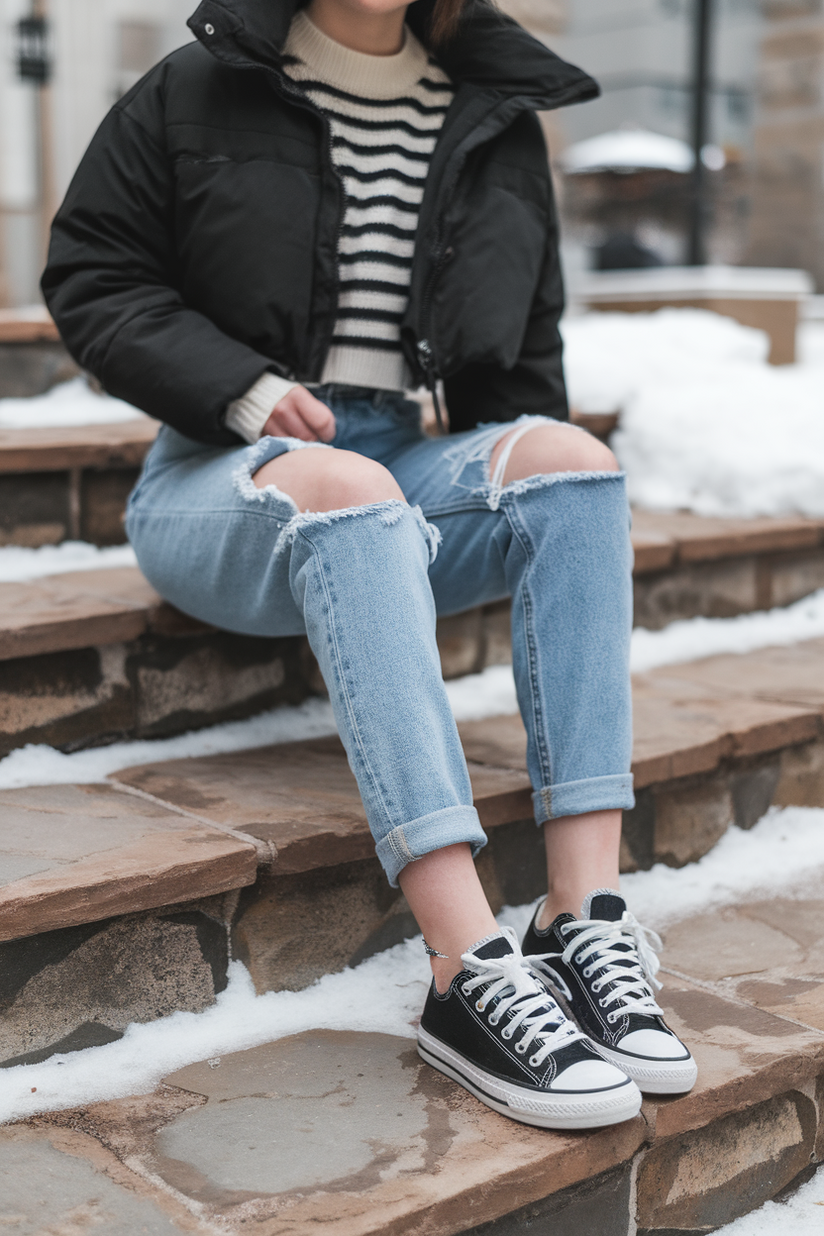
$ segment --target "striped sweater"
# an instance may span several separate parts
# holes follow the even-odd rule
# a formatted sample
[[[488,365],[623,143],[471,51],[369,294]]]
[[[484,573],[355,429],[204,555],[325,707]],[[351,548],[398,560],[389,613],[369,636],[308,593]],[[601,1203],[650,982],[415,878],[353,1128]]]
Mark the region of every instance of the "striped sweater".
[[[407,305],[417,222],[429,163],[454,90],[450,81],[407,27],[402,51],[392,56],[366,55],[344,47],[321,32],[301,9],[294,18],[284,51],[292,59],[284,68],[312,102],[330,118],[332,158],[345,189],[346,203],[338,244],[339,290],[337,321],[321,381],[401,391],[411,380],[400,346],[400,325]],[[295,384],[268,373],[227,411],[226,423],[248,441],[256,441],[275,403]]]

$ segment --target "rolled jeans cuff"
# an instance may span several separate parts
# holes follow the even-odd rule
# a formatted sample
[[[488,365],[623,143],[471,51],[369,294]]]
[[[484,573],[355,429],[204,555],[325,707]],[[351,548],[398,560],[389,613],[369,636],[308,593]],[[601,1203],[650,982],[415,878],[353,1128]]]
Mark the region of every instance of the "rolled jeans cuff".
[[[632,808],[635,804],[632,773],[626,773],[578,780],[542,788],[534,792],[533,797],[536,822],[540,825],[549,820],[596,811]]]
[[[470,843],[473,858],[488,841],[480,822],[476,808],[468,806],[456,806],[434,812],[397,827],[376,842],[376,852],[392,887],[398,887],[398,876],[405,866],[429,853],[453,844]]]

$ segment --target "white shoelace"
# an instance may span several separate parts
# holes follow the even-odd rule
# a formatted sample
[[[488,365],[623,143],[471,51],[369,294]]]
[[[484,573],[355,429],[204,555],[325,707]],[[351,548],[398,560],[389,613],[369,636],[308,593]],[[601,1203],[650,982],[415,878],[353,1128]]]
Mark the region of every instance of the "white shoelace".
[[[488,1022],[495,1027],[506,1015],[510,1019],[500,1034],[509,1041],[519,1029],[524,1032],[514,1047],[517,1054],[524,1054],[533,1044],[536,1048],[528,1062],[533,1068],[542,1064],[550,1053],[560,1046],[585,1038],[568,1019],[552,997],[536,980],[519,951],[499,958],[480,958],[471,953],[462,955],[463,964],[468,971],[475,971],[475,976],[461,984],[465,996],[488,984],[475,1006],[482,1013],[491,1001],[497,999],[496,1007]]]
[[[579,920],[561,925],[560,931],[565,936],[575,929],[575,937],[561,954],[543,954],[525,959],[528,964],[544,963],[537,968],[549,971],[562,988],[566,986],[551,969],[551,961],[559,959],[568,965],[574,956],[579,965],[589,961],[582,971],[583,977],[587,979],[597,972],[598,976],[591,986],[592,993],[598,994],[605,985],[612,984],[612,990],[598,1000],[603,1009],[620,1001],[620,1007],[607,1013],[607,1020],[611,1025],[621,1016],[631,1013],[647,1016],[662,1015],[663,1011],[658,1004],[651,989],[663,986],[655,977],[661,965],[655,951],[662,947],[661,939],[655,932],[642,926],[630,911],[625,911],[621,919],[613,922],[602,920]]]

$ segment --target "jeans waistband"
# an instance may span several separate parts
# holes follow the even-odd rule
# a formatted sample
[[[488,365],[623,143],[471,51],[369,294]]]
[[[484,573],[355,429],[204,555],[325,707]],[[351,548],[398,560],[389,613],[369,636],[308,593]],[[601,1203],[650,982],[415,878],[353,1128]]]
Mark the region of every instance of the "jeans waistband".
[[[342,401],[363,401],[370,402],[375,408],[379,408],[388,403],[398,403],[406,400],[406,394],[402,391],[388,390],[355,386],[337,383],[307,385],[316,398],[323,400]]]

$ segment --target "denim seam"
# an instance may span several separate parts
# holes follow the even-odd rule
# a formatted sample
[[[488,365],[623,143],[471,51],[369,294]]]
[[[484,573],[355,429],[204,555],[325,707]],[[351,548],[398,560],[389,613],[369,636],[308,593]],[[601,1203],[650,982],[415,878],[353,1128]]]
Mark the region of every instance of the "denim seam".
[[[528,570],[534,565],[534,550],[526,529],[517,516],[517,507],[508,503],[503,510],[513,534],[522,546],[527,559],[527,564],[522,576],[521,589],[531,696],[530,705],[532,711],[535,740],[542,775],[541,780],[546,786],[552,783],[551,755],[546,744],[543,710],[541,706],[538,678],[537,649],[534,628],[533,604],[527,583]]]
[[[383,841],[388,844],[395,858],[404,865],[416,861],[420,857],[414,854],[408,845],[402,825],[398,825],[384,836]]]
[[[386,821],[391,824],[391,816],[385,801],[383,790],[373,770],[366,751],[362,736],[357,725],[356,716],[347,681],[343,669],[341,652],[338,642],[336,625],[333,619],[334,610],[321,554],[310,538],[306,535],[305,526],[296,530],[297,534],[302,536],[307,541],[318,564],[320,576],[330,615],[329,630],[336,668],[340,684],[342,698],[344,699],[353,737],[355,741],[366,772],[372,784],[382,808]]]

